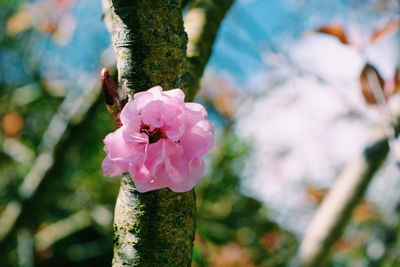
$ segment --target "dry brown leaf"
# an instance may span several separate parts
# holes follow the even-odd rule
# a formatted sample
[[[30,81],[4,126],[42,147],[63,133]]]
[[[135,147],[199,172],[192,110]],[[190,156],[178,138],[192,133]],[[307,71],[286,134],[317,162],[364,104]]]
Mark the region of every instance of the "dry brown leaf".
[[[343,237],[338,240],[335,243],[332,249],[336,252],[340,251],[343,252],[348,252],[352,250],[356,249],[362,245],[363,244],[362,239],[361,241],[359,237],[348,238]]]
[[[313,202],[317,204],[320,204],[326,195],[328,191],[327,189],[316,188],[316,187],[311,186],[307,186],[306,191],[307,197]]]
[[[387,38],[388,37],[395,33],[398,29],[400,25],[400,19],[396,19],[398,20],[391,21],[386,24],[382,27],[375,31],[371,36],[370,41],[371,43],[375,43],[381,40],[385,37]]]
[[[362,96],[363,95],[366,102],[371,105],[376,105],[377,101],[374,95],[373,90],[373,86],[368,79],[368,73],[374,73],[376,76],[379,82],[380,88],[377,89],[382,90],[383,90],[384,86],[385,83],[383,79],[376,68],[372,65],[367,63],[362,70],[359,77],[360,84],[362,92]]]
[[[356,223],[360,223],[372,221],[377,219],[378,218],[378,214],[375,209],[373,205],[365,199],[355,208],[353,215],[353,219]]]
[[[393,92],[395,93],[400,92],[400,68],[397,68],[395,72],[393,80],[394,86],[393,86],[394,88]]]
[[[328,34],[333,36],[337,38],[344,44],[350,44],[349,40],[347,37],[343,27],[340,23],[335,23],[321,27],[316,30],[316,32]]]
[[[398,68],[397,68],[394,73],[393,78],[390,79],[385,82],[384,92],[386,97],[388,98],[393,95],[399,92],[400,92],[400,69]]]
[[[282,232],[277,230],[267,233],[260,238],[260,243],[264,249],[270,252],[276,251],[281,247],[282,243],[280,239],[281,239]]]

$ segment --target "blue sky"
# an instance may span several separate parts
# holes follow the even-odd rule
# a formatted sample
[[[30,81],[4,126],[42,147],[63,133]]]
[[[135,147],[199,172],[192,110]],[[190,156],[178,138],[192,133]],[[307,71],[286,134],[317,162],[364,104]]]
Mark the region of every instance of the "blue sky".
[[[261,54],[262,49],[269,49],[271,45],[280,46],[282,42],[289,42],[310,27],[309,18],[309,8],[295,8],[286,1],[272,0],[274,1],[257,0],[259,1],[237,1],[228,14],[220,29],[219,35],[214,47],[214,52],[208,66],[218,71],[224,71],[241,83],[245,83],[250,75],[265,67],[262,61]],[[67,79],[75,76],[78,71],[93,71],[98,69],[99,54],[110,45],[109,36],[101,19],[102,11],[100,1],[86,1],[82,0],[75,2],[73,9],[77,26],[72,41],[68,45],[61,47],[51,42],[45,37],[38,40],[35,47],[36,51],[45,50],[44,60],[41,60],[41,64],[45,70],[54,69],[62,70]],[[331,12],[313,16],[313,21],[321,21],[328,21],[336,12],[331,8]],[[327,6],[319,5],[317,10],[322,10]],[[336,10],[340,10],[340,5],[334,5]]]
[[[254,74],[265,71],[268,67],[262,59],[263,51],[276,49],[281,50],[290,46],[305,32],[334,21],[340,21],[346,23],[352,15],[350,2],[355,6],[359,1],[327,1],[305,0],[301,1],[287,0],[237,0],[224,20],[220,29],[208,67],[216,72],[225,72],[241,85],[245,85]],[[102,10],[101,1],[77,0],[73,3],[72,12],[75,19],[76,27],[70,43],[64,46],[60,46],[52,42],[48,35],[36,33],[26,48],[32,47],[31,58],[33,64],[39,64],[44,72],[50,72],[58,79],[73,80],[82,72],[92,72],[99,69],[99,56],[110,44],[109,36],[102,19]],[[364,13],[364,21],[369,19],[373,14],[368,9],[368,5],[363,5],[363,11],[357,14]],[[8,66],[11,72],[19,73],[18,61]],[[6,58],[13,56],[7,50],[1,54],[5,62],[11,62]],[[17,75],[8,78],[10,83],[22,81]],[[27,42],[24,38],[21,42]]]

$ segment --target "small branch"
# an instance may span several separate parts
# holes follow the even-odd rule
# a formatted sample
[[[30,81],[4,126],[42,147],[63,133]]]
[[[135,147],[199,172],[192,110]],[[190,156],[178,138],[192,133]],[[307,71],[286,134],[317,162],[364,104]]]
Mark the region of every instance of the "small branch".
[[[91,225],[91,218],[87,211],[80,211],[68,217],[50,225],[45,227],[35,234],[35,241],[37,250],[44,250],[49,248],[55,243],[60,240],[70,235]]]
[[[99,205],[95,205],[90,211],[86,210],[82,210],[75,213],[67,217],[49,225],[41,229],[36,233],[34,237],[35,241],[35,246],[37,251],[45,250],[49,248],[59,241],[66,238],[71,235],[94,224],[95,224],[105,229],[111,229],[112,223],[112,214],[106,207]]]
[[[333,186],[317,211],[305,234],[299,250],[299,256],[302,266],[307,266],[314,267],[321,266],[322,262],[328,258],[329,252],[335,242],[341,235],[350,218],[353,211],[365,193],[369,184],[385,159],[389,151],[388,140],[384,133],[381,133],[365,148],[363,154],[356,158],[346,166]],[[398,115],[395,127],[397,136],[399,134],[400,126],[400,116]]]
[[[190,94],[190,99],[194,97],[198,91],[200,78],[201,78],[209,58],[212,52],[212,48],[221,23],[226,14],[235,0],[197,0],[190,4],[189,11],[185,17],[185,28],[187,32],[189,41],[188,42],[187,54],[188,60],[188,70]]]
[[[33,238],[31,232],[27,229],[23,228],[25,229],[20,229],[17,234],[17,240],[18,246],[17,244],[18,262],[18,266],[23,267],[33,267],[34,265],[34,245]]]

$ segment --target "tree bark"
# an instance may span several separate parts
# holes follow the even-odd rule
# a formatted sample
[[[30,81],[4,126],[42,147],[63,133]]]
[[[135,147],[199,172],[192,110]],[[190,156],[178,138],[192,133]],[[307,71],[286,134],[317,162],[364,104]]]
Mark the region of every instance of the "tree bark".
[[[180,87],[186,91],[186,56],[187,36],[183,26],[183,21],[181,11],[181,0],[137,0],[133,1],[119,0],[112,0],[111,14],[112,24],[112,40],[116,49],[117,57],[118,76],[119,80],[123,79],[127,79],[127,84],[131,94],[135,92],[146,90],[155,85],[160,85],[166,90]]]
[[[165,89],[182,88],[187,94],[186,50],[187,36],[184,30],[180,0],[137,0],[133,1],[117,0],[112,0],[110,7],[112,26],[112,40],[116,50],[119,81],[126,78],[129,98],[136,92],[146,90],[154,86],[159,85]],[[190,266],[195,227],[195,196],[193,190],[185,193],[175,193],[168,189],[164,189],[143,193],[137,192],[130,176],[126,173],[122,178],[120,190],[115,209],[114,230],[114,253],[113,266]]]

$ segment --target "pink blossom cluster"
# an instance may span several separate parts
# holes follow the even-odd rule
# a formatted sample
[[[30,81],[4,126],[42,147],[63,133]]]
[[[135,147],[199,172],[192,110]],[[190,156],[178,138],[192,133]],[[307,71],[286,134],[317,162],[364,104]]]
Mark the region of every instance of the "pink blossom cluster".
[[[184,92],[180,89],[164,91],[159,85],[144,92],[135,93],[133,101],[126,104],[120,115],[122,126],[115,131],[107,135],[104,141],[105,145],[104,150],[107,154],[102,164],[104,175],[113,176],[128,172],[133,180],[136,188],[140,193],[167,187],[176,192],[183,192],[191,190],[203,175],[205,170],[203,157],[211,148],[214,142],[214,131],[212,123],[207,118],[207,112],[202,105],[195,103],[184,103]]]

